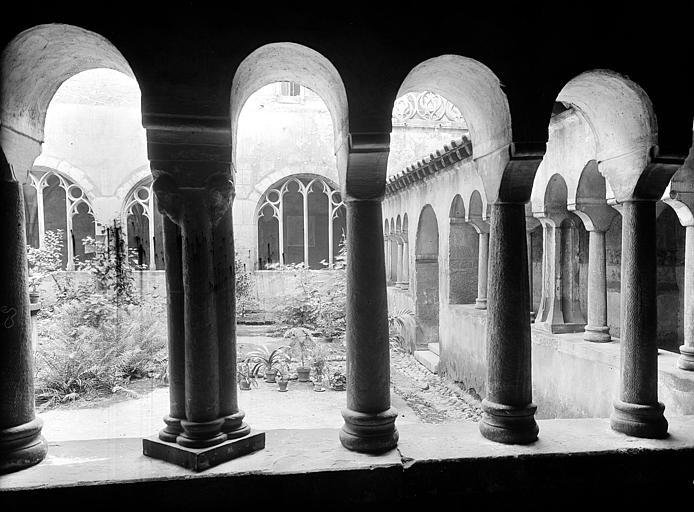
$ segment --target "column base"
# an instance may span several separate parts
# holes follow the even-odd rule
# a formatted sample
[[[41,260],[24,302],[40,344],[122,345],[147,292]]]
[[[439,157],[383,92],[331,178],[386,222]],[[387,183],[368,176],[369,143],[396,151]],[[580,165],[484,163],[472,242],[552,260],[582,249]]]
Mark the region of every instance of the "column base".
[[[681,355],[677,362],[677,367],[681,369],[690,371],[694,371],[694,347],[689,346],[685,345],[680,345],[680,351]]]
[[[537,406],[531,402],[525,406],[513,406],[496,403],[484,399],[481,404],[484,412],[479,428],[482,435],[489,440],[505,444],[529,444],[536,441],[538,437],[539,429],[534,417]]]
[[[553,334],[572,333],[583,332],[585,329],[585,324],[579,323],[561,323],[539,322],[535,321],[534,324],[541,329]]]
[[[176,438],[176,443],[183,447],[194,449],[201,449],[206,448],[220,444],[226,441],[228,437],[220,431],[225,420],[222,418],[206,422],[197,422],[181,420],[181,425],[183,429],[183,433]]]
[[[236,439],[230,439],[215,446],[203,448],[191,448],[163,441],[156,436],[143,439],[143,455],[178,465],[194,471],[201,471],[244,455],[263,449],[265,445],[265,432],[252,432],[247,435]]]
[[[407,282],[397,282],[396,285],[397,288],[405,290],[408,289],[409,285],[409,283]]]
[[[646,405],[629,403],[619,400],[615,400],[613,407],[613,412],[610,418],[610,425],[613,430],[635,437],[655,439],[661,439],[668,436],[668,423],[663,414],[664,409],[664,405],[660,402],[650,405]]]
[[[611,336],[609,333],[609,327],[605,326],[594,326],[586,325],[584,329],[585,331],[584,338],[586,341],[597,342],[602,343],[611,341]]]
[[[246,414],[240,410],[238,412],[224,417],[224,422],[222,426],[222,432],[226,435],[228,439],[233,439],[242,437],[247,435],[251,432],[250,426],[242,421]]]
[[[24,424],[0,430],[0,474],[8,473],[24,469],[40,463],[47,456],[47,443],[41,434],[41,430],[43,422],[40,418],[34,418],[34,420]]]
[[[487,308],[487,298],[483,299],[477,298],[475,301],[475,308],[478,309],[486,310]]]
[[[340,431],[339,436],[342,445],[349,450],[366,453],[381,453],[396,447],[399,439],[399,433],[394,424],[398,414],[395,408],[391,407],[380,413],[370,414],[356,411],[346,408],[341,411],[345,422]]]
[[[166,425],[159,433],[159,439],[168,442],[175,443],[178,436],[184,432],[181,426],[181,419],[172,417],[168,415],[163,418],[163,420]]]

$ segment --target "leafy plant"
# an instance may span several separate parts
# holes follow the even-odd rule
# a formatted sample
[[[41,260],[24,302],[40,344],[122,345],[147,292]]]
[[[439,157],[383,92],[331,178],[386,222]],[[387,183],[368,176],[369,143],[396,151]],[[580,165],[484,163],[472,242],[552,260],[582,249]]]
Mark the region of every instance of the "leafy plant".
[[[332,390],[342,391],[346,389],[346,385],[347,379],[346,375],[338,368],[329,378],[330,386]]]
[[[285,382],[289,380],[289,367],[287,363],[283,362],[278,365],[277,370],[277,376],[279,381],[281,382]]]
[[[237,364],[237,381],[240,386],[244,382],[250,389],[251,386],[258,387],[256,376],[252,371],[249,362],[243,361]]]
[[[55,231],[46,231],[40,248],[27,247],[27,253],[29,286],[32,292],[38,292],[38,288],[47,277],[53,277],[57,272],[61,270],[62,264],[63,231],[59,229]]]
[[[328,370],[328,354],[326,350],[323,346],[318,345],[314,348],[311,364],[311,369],[314,376],[314,383],[322,383]]]
[[[246,362],[250,364],[251,372],[253,375],[266,374],[270,371],[277,370],[282,363],[289,363],[290,357],[287,353],[289,346],[281,346],[271,351],[266,345],[261,345],[257,348],[247,353]]]
[[[238,251],[235,255],[235,289],[237,312],[238,317],[244,317],[250,312],[258,308],[258,302],[254,294],[255,284],[252,272],[247,269],[245,263],[239,258]]]
[[[405,337],[401,334],[405,328],[405,322],[407,318],[412,318],[412,314],[411,310],[404,308],[396,308],[393,312],[388,314],[389,336],[389,343],[391,347],[396,350],[402,350],[411,353],[414,351],[414,345],[410,346],[406,346]]]
[[[294,355],[301,363],[302,368],[306,367],[315,346],[315,343],[312,337],[311,331],[303,327],[296,327],[288,329],[285,333],[283,337],[290,339],[290,349]]]

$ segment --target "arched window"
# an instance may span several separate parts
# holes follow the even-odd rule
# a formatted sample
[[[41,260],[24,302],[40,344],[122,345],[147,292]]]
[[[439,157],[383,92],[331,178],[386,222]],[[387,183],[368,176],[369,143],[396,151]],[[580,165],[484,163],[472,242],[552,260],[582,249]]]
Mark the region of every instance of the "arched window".
[[[260,269],[266,269],[269,264],[281,264],[303,263],[309,268],[316,269],[323,268],[325,264],[332,266],[335,256],[339,251],[339,245],[346,228],[344,206],[339,192],[331,182],[325,178],[313,175],[293,175],[271,186],[261,198],[258,210],[258,261]]]
[[[63,268],[74,271],[76,262],[90,258],[94,251],[93,246],[83,244],[83,240],[89,237],[95,240],[96,234],[92,205],[82,188],[66,176],[52,169],[38,167],[31,170],[30,181],[24,188],[25,205],[27,221],[27,241],[34,247],[42,247],[45,232],[61,230],[64,234],[63,241]]]
[[[150,270],[165,269],[163,245],[163,229],[162,216],[156,208],[156,198],[152,190],[153,179],[149,177],[136,185],[127,195],[124,203],[123,214],[123,224],[126,228],[126,237],[128,249],[128,257],[131,263]]]

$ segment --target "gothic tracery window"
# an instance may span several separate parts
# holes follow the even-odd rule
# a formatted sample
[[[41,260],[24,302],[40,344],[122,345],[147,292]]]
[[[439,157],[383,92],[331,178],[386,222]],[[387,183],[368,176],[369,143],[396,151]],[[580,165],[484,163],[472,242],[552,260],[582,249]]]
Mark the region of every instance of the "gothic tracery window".
[[[295,175],[287,178],[269,188],[261,198],[258,210],[258,269],[267,269],[268,265],[277,264],[283,265],[295,263],[304,263],[308,268],[317,269],[332,265],[339,250],[339,245],[346,227],[344,208],[340,194],[328,180],[320,176],[308,175]]]

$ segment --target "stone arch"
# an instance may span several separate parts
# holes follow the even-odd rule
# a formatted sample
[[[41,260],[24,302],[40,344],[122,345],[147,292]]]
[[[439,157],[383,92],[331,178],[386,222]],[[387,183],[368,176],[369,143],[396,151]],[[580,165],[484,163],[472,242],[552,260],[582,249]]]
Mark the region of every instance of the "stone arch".
[[[157,205],[157,199],[152,189],[153,178],[151,174],[142,178],[130,188],[124,197],[120,216],[128,251],[128,258],[134,265],[151,270],[163,270],[165,266],[163,231],[163,216],[159,211]]]
[[[426,344],[438,342],[439,330],[439,230],[436,215],[431,205],[427,204],[421,211],[418,224],[415,246],[415,310],[416,318],[421,328],[421,339],[417,340],[418,345],[426,346]]]
[[[236,164],[236,146],[238,119],[244,104],[250,95],[265,85],[275,82],[290,81],[298,83],[310,89],[322,98],[330,112],[333,124],[334,144],[340,185],[344,185],[346,178],[349,127],[347,97],[344,84],[337,70],[329,60],[315,50],[299,44],[288,42],[266,44],[254,51],[241,62],[233,78],[231,92],[230,106],[232,133],[232,166]]]
[[[483,190],[489,195],[487,199],[495,197],[500,185],[502,172],[508,158],[508,148],[512,141],[511,118],[508,101],[498,78],[487,66],[476,60],[458,55],[447,54],[429,59],[417,65],[408,73],[397,94],[398,98],[410,92],[428,90],[445,97],[459,109],[467,124],[477,171],[483,182]]]
[[[591,127],[595,138],[595,159],[598,163],[600,170],[614,193],[617,200],[624,200],[633,194],[643,170],[657,151],[657,139],[658,133],[656,116],[649,97],[639,85],[624,76],[610,70],[599,69],[582,73],[568,82],[560,92],[556,99],[567,108],[574,108],[581,112]]]
[[[458,193],[453,199],[449,212],[449,221],[450,225],[449,234],[449,304],[467,304],[474,303],[477,296],[477,290],[479,248],[478,235],[474,228],[466,221],[466,212],[462,197]]]
[[[106,39],[98,34],[75,26],[55,23],[35,26],[22,32],[13,39],[3,51],[0,66],[2,81],[0,85],[1,111],[0,126],[0,142],[16,177],[28,172],[39,153],[44,136],[45,117],[50,100],[63,82],[73,76],[88,69],[107,68],[122,72],[131,78],[135,78],[133,71],[123,55]]]

